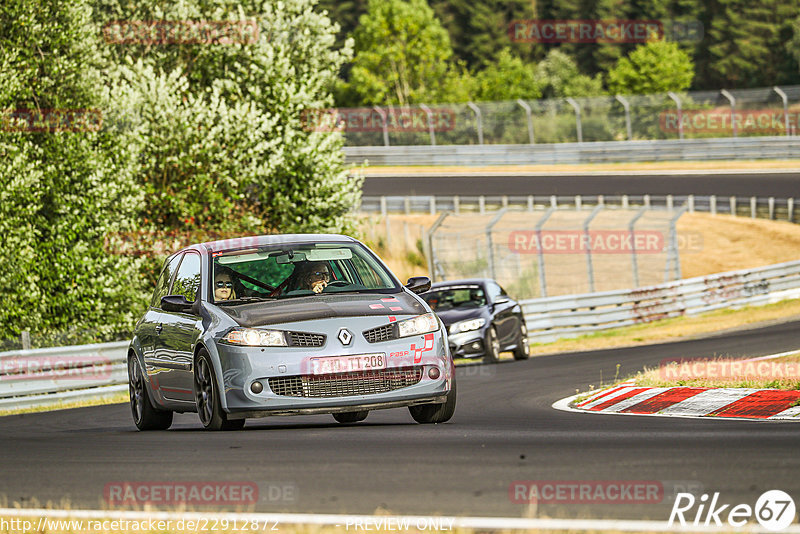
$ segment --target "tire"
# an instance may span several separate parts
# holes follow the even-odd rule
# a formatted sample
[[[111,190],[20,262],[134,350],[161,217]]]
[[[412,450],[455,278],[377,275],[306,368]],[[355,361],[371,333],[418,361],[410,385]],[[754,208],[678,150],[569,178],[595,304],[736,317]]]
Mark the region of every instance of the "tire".
[[[130,356],[128,362],[129,391],[131,411],[135,425],[140,431],[157,430],[166,430],[171,426],[173,419],[173,411],[160,410],[154,409],[142,371],[135,356]]]
[[[244,427],[245,419],[239,419],[229,420],[221,407],[220,391],[209,355],[205,349],[200,349],[196,361],[194,372],[194,383],[195,399],[199,418],[205,429],[214,431],[223,430],[238,430]]]
[[[499,361],[500,346],[495,326],[491,326],[488,330],[484,343],[485,347],[484,360],[485,363],[495,363]]]
[[[343,424],[354,423],[362,421],[369,415],[369,411],[365,410],[363,411],[334,413],[333,416],[336,421]]]
[[[447,395],[447,399],[445,403],[437,404],[425,404],[413,406],[409,406],[409,410],[412,417],[417,423],[426,424],[444,423],[452,417],[455,411],[457,395],[457,391],[455,375],[453,375],[451,390]]]
[[[524,320],[522,320],[516,349],[514,349],[513,354],[515,360],[527,360],[530,356],[530,346],[528,340],[528,331]]]

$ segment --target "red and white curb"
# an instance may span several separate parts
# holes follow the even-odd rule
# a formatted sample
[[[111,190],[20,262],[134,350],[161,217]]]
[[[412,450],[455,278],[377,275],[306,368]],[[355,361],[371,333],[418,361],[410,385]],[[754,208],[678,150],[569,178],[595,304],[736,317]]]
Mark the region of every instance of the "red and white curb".
[[[734,419],[800,421],[800,391],[788,390],[740,388],[666,387],[639,387],[631,380],[590,394],[579,394],[558,401],[551,406],[556,409],[575,412],[626,415],[641,415],[691,417],[708,417],[716,419]],[[757,359],[775,358],[789,353],[782,353]]]

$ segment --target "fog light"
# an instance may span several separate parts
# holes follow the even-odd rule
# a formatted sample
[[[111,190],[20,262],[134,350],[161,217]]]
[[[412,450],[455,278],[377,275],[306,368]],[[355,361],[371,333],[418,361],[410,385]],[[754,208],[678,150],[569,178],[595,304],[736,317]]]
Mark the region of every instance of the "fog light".
[[[250,388],[253,393],[258,394],[262,392],[263,391],[263,387],[262,383],[258,381],[254,381],[251,385],[251,388]]]
[[[471,346],[472,349],[477,351],[478,350],[482,347],[481,346],[479,342],[473,342]]]
[[[428,372],[429,378],[434,379],[434,380],[439,378],[440,374],[439,368],[433,367],[431,368],[430,368]]]

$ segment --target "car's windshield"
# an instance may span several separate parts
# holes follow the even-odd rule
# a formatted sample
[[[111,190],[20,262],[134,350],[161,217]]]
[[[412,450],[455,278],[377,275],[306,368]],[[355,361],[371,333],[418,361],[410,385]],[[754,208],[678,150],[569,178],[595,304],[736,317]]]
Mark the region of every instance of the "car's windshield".
[[[238,303],[260,299],[270,299],[300,297],[341,292],[378,292],[384,290],[398,290],[400,286],[390,272],[364,247],[357,243],[323,243],[317,244],[280,245],[218,252],[213,253],[212,301],[216,303]]]
[[[443,311],[456,308],[472,308],[482,306],[486,304],[486,299],[485,294],[481,286],[477,285],[460,285],[450,287],[438,288],[426,293],[421,296],[429,305],[434,311]]]

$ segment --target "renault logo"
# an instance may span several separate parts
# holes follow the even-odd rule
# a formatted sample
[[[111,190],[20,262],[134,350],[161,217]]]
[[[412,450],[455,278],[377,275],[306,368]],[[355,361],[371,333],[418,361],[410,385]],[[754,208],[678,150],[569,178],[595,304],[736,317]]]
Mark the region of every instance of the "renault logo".
[[[345,346],[350,344],[353,338],[352,333],[345,328],[341,328],[337,336],[340,342]]]

